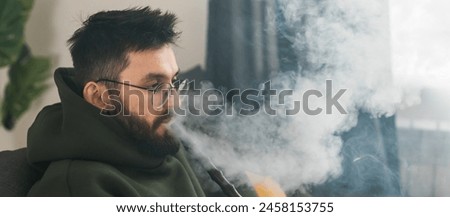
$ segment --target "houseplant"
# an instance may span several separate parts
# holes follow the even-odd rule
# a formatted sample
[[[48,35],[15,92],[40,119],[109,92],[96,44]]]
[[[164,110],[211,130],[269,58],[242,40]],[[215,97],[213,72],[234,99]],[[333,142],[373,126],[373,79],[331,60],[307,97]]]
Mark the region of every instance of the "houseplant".
[[[10,130],[14,128],[16,122],[23,113],[28,110],[32,102],[43,93],[47,86],[45,82],[49,76],[50,62],[48,58],[39,57],[33,56],[29,47],[25,42],[24,29],[27,20],[33,5],[33,0],[2,0],[0,3],[0,67],[8,67],[8,75],[9,81],[5,87],[3,99],[0,99],[0,117],[2,124],[6,129]]]

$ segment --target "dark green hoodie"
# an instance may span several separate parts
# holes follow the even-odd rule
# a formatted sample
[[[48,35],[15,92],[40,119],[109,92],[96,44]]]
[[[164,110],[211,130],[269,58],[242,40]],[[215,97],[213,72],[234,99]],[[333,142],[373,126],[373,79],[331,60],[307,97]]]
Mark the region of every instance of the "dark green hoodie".
[[[28,159],[31,164],[44,172],[43,176],[31,189],[28,196],[185,196],[204,196],[204,193],[186,158],[182,146],[176,155],[162,158],[156,158],[142,152],[131,141],[122,126],[114,118],[102,116],[99,109],[86,102],[82,97],[77,94],[78,90],[74,86],[71,77],[72,69],[57,69],[54,76],[62,102],[43,108],[28,131]]]

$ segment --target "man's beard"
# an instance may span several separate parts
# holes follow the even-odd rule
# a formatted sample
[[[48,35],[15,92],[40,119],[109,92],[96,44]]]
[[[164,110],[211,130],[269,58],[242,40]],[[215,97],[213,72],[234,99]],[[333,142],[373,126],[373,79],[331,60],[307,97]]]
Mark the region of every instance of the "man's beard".
[[[124,127],[128,132],[133,142],[138,148],[147,153],[153,156],[158,157],[163,157],[169,155],[173,155],[177,153],[179,149],[180,145],[179,140],[172,135],[170,131],[166,130],[164,135],[158,135],[156,131],[165,120],[172,118],[169,112],[163,113],[167,115],[158,116],[154,121],[151,127],[146,121],[146,120],[138,115],[131,112],[126,108],[126,106],[122,106],[123,111],[114,116]],[[119,102],[123,104],[123,102]]]

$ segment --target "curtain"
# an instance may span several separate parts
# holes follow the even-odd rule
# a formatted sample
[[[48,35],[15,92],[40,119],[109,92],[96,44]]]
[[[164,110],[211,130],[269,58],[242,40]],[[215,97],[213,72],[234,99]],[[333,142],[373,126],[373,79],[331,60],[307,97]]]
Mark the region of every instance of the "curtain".
[[[207,79],[215,85],[230,89],[235,88],[242,88],[257,87],[258,84],[268,79],[271,75],[279,70],[277,43],[276,24],[272,21],[275,14],[275,1],[257,0],[253,1],[247,0],[209,0],[209,14],[207,56],[206,65]]]

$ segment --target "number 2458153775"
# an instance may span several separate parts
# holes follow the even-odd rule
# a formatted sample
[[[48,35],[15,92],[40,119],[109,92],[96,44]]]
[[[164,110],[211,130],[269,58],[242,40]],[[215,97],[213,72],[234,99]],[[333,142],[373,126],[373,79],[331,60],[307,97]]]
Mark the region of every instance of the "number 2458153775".
[[[259,205],[259,212],[333,212],[334,208],[333,206],[333,202],[294,202],[290,203],[286,202],[273,202],[269,203],[261,202]]]

